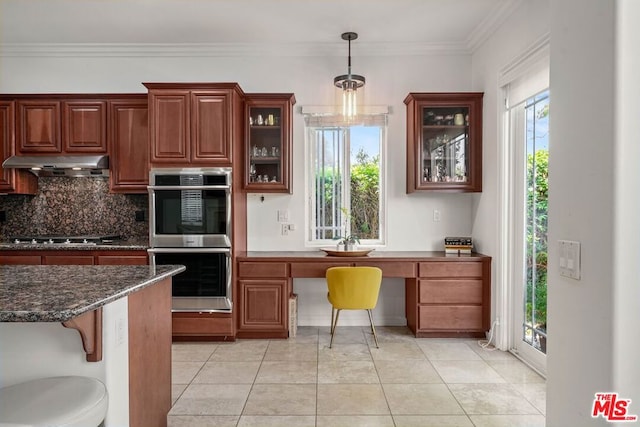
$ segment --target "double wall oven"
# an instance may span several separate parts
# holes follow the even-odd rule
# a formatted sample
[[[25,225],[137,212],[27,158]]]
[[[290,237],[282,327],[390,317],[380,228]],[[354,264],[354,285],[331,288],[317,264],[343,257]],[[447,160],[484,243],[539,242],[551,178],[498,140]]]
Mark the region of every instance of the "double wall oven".
[[[232,168],[159,168],[150,170],[149,193],[150,219],[149,227],[150,245],[149,253],[151,265],[181,264],[186,266],[186,270],[173,278],[173,311],[228,312],[232,310],[231,255],[231,188]]]

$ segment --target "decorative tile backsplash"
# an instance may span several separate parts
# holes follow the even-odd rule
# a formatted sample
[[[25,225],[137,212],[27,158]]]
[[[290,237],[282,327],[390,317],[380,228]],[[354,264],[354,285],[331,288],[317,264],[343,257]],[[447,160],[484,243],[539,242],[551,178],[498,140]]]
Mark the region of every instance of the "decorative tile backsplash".
[[[135,221],[135,211],[148,211],[148,195],[134,195],[110,194],[108,178],[39,177],[38,182],[38,192],[36,196],[11,195],[0,196],[0,211],[6,211],[6,222],[0,222],[0,239],[7,240],[10,236],[27,235],[119,235],[126,239],[133,238],[144,238],[148,236],[148,221]]]

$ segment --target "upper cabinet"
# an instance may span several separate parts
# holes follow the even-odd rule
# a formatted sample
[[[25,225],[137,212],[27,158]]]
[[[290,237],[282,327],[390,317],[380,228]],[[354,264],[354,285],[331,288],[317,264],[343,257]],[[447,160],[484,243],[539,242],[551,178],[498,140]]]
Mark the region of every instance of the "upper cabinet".
[[[148,90],[150,145],[150,165],[175,166],[200,165],[205,166],[232,166],[234,146],[241,139],[242,130],[239,126],[239,121],[242,115],[242,103],[244,95],[239,86],[234,83],[211,84],[203,83],[144,83]]]
[[[455,192],[482,192],[482,107],[483,93],[410,93],[404,101],[407,106],[407,193],[418,191],[431,190]]]
[[[0,164],[7,158],[14,154],[15,150],[15,101],[0,101]],[[25,171],[13,169],[4,169],[0,166],[0,193],[15,194],[36,194],[37,190],[37,178],[32,174]]]
[[[292,114],[295,98],[293,94],[247,94],[245,105],[245,136],[244,189],[249,192],[274,192],[291,193],[292,153]]]
[[[49,99],[23,99],[17,101],[16,134],[16,155],[59,154],[94,154],[107,152],[107,139],[106,102],[98,100],[82,99],[65,100]]]
[[[149,180],[149,152],[148,119],[147,97],[143,95],[137,98],[110,100],[108,105],[109,127],[110,179],[110,191],[120,193],[147,193],[147,187]]]

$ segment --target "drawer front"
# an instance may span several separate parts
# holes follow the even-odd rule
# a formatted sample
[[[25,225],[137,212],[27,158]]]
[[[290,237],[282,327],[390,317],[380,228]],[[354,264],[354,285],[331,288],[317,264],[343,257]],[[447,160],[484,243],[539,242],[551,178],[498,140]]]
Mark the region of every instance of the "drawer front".
[[[441,278],[450,277],[482,277],[482,262],[456,262],[423,262],[419,263],[419,271],[420,277],[428,277]]]
[[[326,274],[326,270],[331,267],[344,266],[346,267],[354,265],[352,263],[346,262],[314,262],[310,263],[293,263],[291,266],[291,277],[294,278],[298,277],[303,278],[324,278]]]
[[[419,307],[419,324],[418,328],[421,330],[460,331],[482,331],[482,306],[466,306],[446,305],[438,306],[424,305]]]
[[[41,265],[41,256],[21,255],[14,255],[16,256],[8,255],[0,255],[0,265]]]
[[[482,304],[483,300],[483,285],[482,280],[478,279],[458,280],[425,280],[419,280],[419,303],[461,304]]]
[[[43,258],[44,262],[42,263],[45,265],[94,265],[94,257],[91,255],[83,256],[85,255],[72,255],[70,256],[44,256]]]
[[[172,320],[172,334],[175,336],[225,336],[232,335],[233,331],[232,318],[228,317],[223,318],[219,317],[214,317],[210,314],[206,313],[173,313]]]
[[[272,277],[287,278],[287,263],[283,262],[239,262],[239,277],[248,278],[267,278]]]
[[[372,266],[381,268],[383,277],[413,278],[417,276],[417,267],[415,262],[376,262],[358,261],[354,264],[357,266]]]

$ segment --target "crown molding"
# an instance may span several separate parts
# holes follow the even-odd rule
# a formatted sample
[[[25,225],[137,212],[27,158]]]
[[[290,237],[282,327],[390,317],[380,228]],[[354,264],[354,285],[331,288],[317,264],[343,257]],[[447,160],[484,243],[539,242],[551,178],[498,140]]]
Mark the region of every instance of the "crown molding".
[[[521,4],[525,0],[509,0],[509,1],[497,3],[493,10],[488,14],[486,16],[470,34],[466,41],[466,47],[470,53],[475,53],[489,37],[497,31],[497,30],[506,20]]]
[[[344,45],[340,43],[322,43],[312,44],[290,43],[172,43],[67,43],[9,43],[0,45],[0,57],[229,57],[266,56],[287,57],[344,56]],[[369,56],[410,56],[433,55],[467,55],[471,53],[464,42],[438,43],[389,43],[358,43],[354,57]]]

